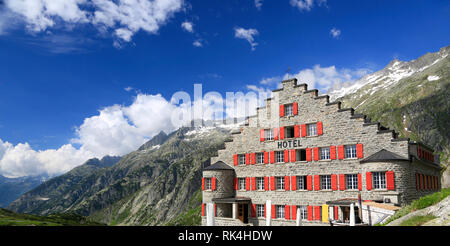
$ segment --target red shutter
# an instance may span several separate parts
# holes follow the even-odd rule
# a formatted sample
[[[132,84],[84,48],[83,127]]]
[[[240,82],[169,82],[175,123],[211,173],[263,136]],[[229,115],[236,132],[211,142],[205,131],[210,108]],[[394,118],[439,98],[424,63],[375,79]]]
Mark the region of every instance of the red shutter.
[[[315,220],[320,221],[321,214],[320,213],[320,206],[316,206],[315,205],[314,210],[315,208],[314,215]]]
[[[271,151],[270,154],[270,162],[271,164],[275,163],[275,151]]]
[[[297,212],[297,206],[296,205],[292,205],[291,207],[292,211],[291,214],[292,214],[291,218],[292,216],[292,220],[296,220]]]
[[[366,172],[366,186],[367,190],[372,190],[372,176],[371,172]]]
[[[357,144],[356,147],[357,153],[357,157],[358,159],[363,158],[364,154],[363,156],[363,144]]]
[[[423,174],[419,174],[420,178],[419,181],[420,179],[420,190],[423,190],[424,189]]]
[[[314,190],[320,190],[320,179],[319,175],[314,175]]]
[[[361,175],[362,177],[361,173],[358,173],[357,177],[358,179],[358,190],[360,190],[361,192],[362,188],[362,179]]]
[[[285,163],[288,163],[289,161],[289,150],[284,150],[284,159]]]
[[[340,145],[337,147],[338,151],[338,159],[340,160],[344,159],[345,156],[344,151],[344,146],[342,145]]]
[[[345,174],[339,174],[339,189],[341,190],[345,190],[346,185],[345,184]]]
[[[245,155],[245,164],[248,165],[250,164],[250,155],[251,154],[247,153]]]
[[[296,151],[297,150],[293,149],[291,151],[290,149],[291,155],[291,163],[296,162]]]
[[[307,206],[307,211],[308,221],[312,221],[313,219],[313,207],[311,206]]]
[[[418,191],[420,186],[419,179],[419,174],[417,173],[415,173],[416,183],[416,190]]]
[[[269,177],[264,177],[264,188],[267,192],[269,189]]]
[[[338,206],[334,206],[334,214],[335,220],[338,220],[339,219],[339,215]]]
[[[272,176],[270,178],[270,186],[272,191],[274,191],[276,188],[275,178],[276,177]]]
[[[293,114],[296,115],[298,114],[298,104],[299,103],[295,102],[293,104]]]
[[[251,153],[251,163],[253,166],[256,162],[256,153]]]
[[[274,140],[278,140],[279,139],[278,128],[273,128]]]
[[[336,174],[332,174],[331,177],[331,189],[335,191],[336,189],[337,191],[337,176]]]
[[[252,204],[251,207],[251,217],[256,217],[256,204]]]
[[[252,191],[256,190],[256,179],[257,178],[253,177],[251,179],[251,190],[254,190]]]
[[[267,164],[269,163],[269,152],[264,152],[264,163]]]
[[[307,190],[310,191],[312,190],[312,177],[313,176],[309,175],[307,177]]]
[[[330,158],[331,160],[335,160],[336,158],[336,146],[330,146]]]
[[[314,161],[318,161],[319,159],[319,148],[317,147],[315,148],[313,148],[313,155]]]
[[[246,177],[246,191],[249,191],[250,189],[250,177]]]
[[[291,176],[291,189],[293,190],[297,190],[297,185],[296,187],[297,181],[296,179],[298,178],[295,176]]]
[[[294,137],[296,138],[300,137],[300,125],[295,125],[294,128]]]
[[[279,113],[280,117],[283,117],[284,115],[284,105],[280,105],[279,109]]]
[[[284,139],[285,137],[285,127],[280,127],[280,140]]]
[[[387,171],[386,174],[386,182],[387,190],[395,190],[395,189],[394,172],[392,171]]]
[[[205,190],[205,178],[202,178],[202,190]]]
[[[264,129],[260,129],[260,140],[261,142],[265,140],[264,131]]]
[[[205,216],[205,203],[202,203],[202,216]]]
[[[312,160],[311,151],[311,149],[310,148],[306,148],[306,161],[308,162]]]
[[[237,190],[238,190],[238,178],[234,178],[234,189]]]
[[[276,217],[276,213],[275,209],[276,209],[274,204],[272,204],[272,210],[271,208],[272,218],[275,219]]]
[[[302,124],[301,127],[301,137],[306,137],[306,124]]]
[[[213,177],[211,179],[211,187],[213,191],[216,190],[216,179],[217,178]]]
[[[290,206],[289,205],[285,205],[285,218],[286,220],[290,220]]]
[[[319,135],[323,135],[323,126],[322,122],[317,122],[317,134]]]
[[[238,164],[238,156],[236,153],[233,157],[234,166],[237,166]]]
[[[288,176],[286,176],[284,177],[285,181],[285,190],[288,191],[290,190],[290,184],[289,180],[290,182],[290,177]]]

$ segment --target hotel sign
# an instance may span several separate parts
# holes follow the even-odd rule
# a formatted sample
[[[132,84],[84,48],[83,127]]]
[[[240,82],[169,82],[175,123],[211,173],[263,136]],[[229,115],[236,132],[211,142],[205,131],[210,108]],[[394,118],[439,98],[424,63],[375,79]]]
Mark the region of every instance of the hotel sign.
[[[279,149],[282,148],[286,149],[287,148],[291,148],[300,147],[301,145],[300,140],[289,140],[285,141],[281,141],[277,142],[278,147]]]

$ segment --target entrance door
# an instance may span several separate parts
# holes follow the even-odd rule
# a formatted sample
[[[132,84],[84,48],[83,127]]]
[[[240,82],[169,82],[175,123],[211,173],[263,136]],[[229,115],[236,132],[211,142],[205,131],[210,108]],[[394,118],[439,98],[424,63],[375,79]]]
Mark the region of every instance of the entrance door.
[[[242,221],[242,222],[246,224],[247,222],[248,224],[248,204],[238,204],[238,219]]]
[[[349,223],[350,221],[350,207],[343,207],[343,220],[345,223]],[[359,216],[359,208],[355,206],[354,208],[355,216],[355,223],[360,223],[361,220]]]

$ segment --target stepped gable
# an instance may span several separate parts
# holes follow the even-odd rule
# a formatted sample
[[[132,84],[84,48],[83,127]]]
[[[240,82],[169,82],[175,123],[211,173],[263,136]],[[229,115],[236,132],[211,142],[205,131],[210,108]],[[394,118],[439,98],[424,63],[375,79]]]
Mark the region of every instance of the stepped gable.
[[[205,208],[207,203],[214,203],[216,225],[264,225],[267,217],[272,219],[272,225],[295,225],[296,208],[300,208],[305,224],[328,224],[330,220],[348,221],[348,207],[325,205],[329,202],[344,199],[356,199],[359,193],[363,199],[400,206],[440,189],[439,173],[441,169],[434,158],[432,150],[407,138],[399,138],[396,131],[383,126],[378,122],[372,122],[366,115],[355,113],[354,108],[342,108],[339,101],[331,102],[328,95],[318,95],[318,89],[308,90],[307,84],[297,84],[297,79],[282,80],[282,87],[273,91],[273,97],[266,99],[264,107],[258,107],[255,115],[248,117],[247,122],[231,134],[232,139],[225,142],[225,148],[218,150],[218,155],[211,158],[211,163],[218,163],[216,168],[204,169],[202,180],[202,224],[206,224]],[[359,218],[365,223],[377,223],[375,219]],[[271,201],[271,208],[266,207],[267,201]],[[247,199],[234,199],[238,197]]]

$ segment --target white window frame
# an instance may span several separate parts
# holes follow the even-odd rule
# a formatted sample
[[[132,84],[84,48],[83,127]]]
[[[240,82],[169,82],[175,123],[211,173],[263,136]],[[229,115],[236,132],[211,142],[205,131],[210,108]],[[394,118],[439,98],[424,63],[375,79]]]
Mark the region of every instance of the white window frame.
[[[276,218],[279,219],[285,219],[285,206],[283,205],[276,205]]]
[[[264,140],[274,140],[274,136],[273,129],[264,129]]]
[[[256,153],[256,163],[259,164],[263,164],[264,162],[264,153]]]
[[[307,124],[307,136],[317,136],[317,123],[313,123],[311,124]]]
[[[297,182],[297,190],[307,190],[307,186],[306,182],[307,182],[306,176],[297,176],[296,180]]]
[[[331,175],[320,175],[320,189],[323,190],[331,190]]]
[[[284,106],[284,110],[285,116],[291,116],[295,115],[293,113],[293,104],[285,104]]]
[[[285,188],[285,182],[284,177],[276,177],[276,190],[284,190]]]
[[[330,147],[323,147],[319,149],[320,155],[320,160],[330,160],[331,158],[330,151]]]
[[[376,189],[385,189],[387,188],[386,183],[386,172],[372,172],[372,178],[373,188]]]
[[[246,190],[246,178],[238,178],[238,190]]]
[[[246,155],[244,154],[239,154],[238,157],[238,165],[245,165],[246,163],[245,164],[246,159]]]
[[[265,182],[264,177],[256,177],[256,184],[257,190],[265,190]]]
[[[346,185],[346,189],[350,189],[357,190],[358,188],[358,175],[356,174],[346,174],[345,177]]]
[[[256,206],[256,216],[259,217],[265,217],[265,210],[264,205],[258,204]]]
[[[205,186],[205,190],[212,190],[212,178],[205,178],[204,180],[205,184],[204,182]]]
[[[284,151],[276,151],[275,154],[276,159],[275,162],[278,163],[283,163],[284,161]]]
[[[345,158],[348,159],[352,159],[357,158],[357,153],[356,144],[352,145],[346,145],[344,146],[345,150]]]
[[[302,221],[306,221],[308,219],[308,215],[307,206],[300,206],[300,215],[298,216],[302,216],[300,218]]]

